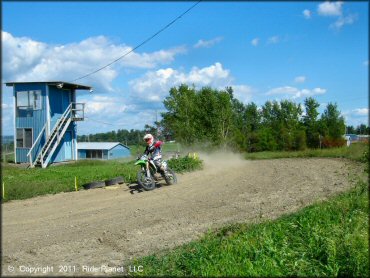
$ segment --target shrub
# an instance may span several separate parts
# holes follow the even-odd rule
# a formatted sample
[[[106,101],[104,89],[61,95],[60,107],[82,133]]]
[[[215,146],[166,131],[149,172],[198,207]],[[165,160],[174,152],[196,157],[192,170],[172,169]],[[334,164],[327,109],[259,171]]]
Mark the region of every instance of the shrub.
[[[326,137],[326,136],[323,138],[322,145],[324,148],[339,147],[344,146],[346,144],[346,140],[343,138],[336,138]]]
[[[294,150],[305,150],[306,148],[306,135],[304,130],[296,130],[294,134]]]
[[[370,155],[369,150],[365,150],[363,153],[363,154],[360,160],[362,162],[369,163],[370,159]]]
[[[190,156],[185,156],[176,159],[172,159],[168,160],[168,164],[171,169],[178,173],[202,169],[203,165],[203,161],[196,157],[195,158]]]

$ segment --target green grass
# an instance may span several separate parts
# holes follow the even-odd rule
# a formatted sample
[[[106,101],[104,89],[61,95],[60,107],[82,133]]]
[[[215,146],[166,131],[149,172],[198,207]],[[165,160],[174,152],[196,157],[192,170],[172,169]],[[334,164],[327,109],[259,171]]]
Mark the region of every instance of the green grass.
[[[285,151],[267,152],[263,152],[249,153],[245,154],[245,158],[253,160],[256,159],[268,159],[291,158],[314,157],[323,157],[342,158],[346,158],[359,161],[363,161],[369,158],[364,158],[364,153],[367,152],[368,154],[369,145],[365,143],[353,143],[349,147],[345,147],[326,149],[309,149],[302,151],[290,151],[292,152]]]
[[[254,225],[240,224],[227,227],[217,231],[210,232],[201,239],[158,255],[148,256],[134,261],[134,265],[142,265],[144,270],[140,275],[151,276],[257,276],[340,276],[351,277],[358,276],[369,277],[369,266],[368,219],[369,209],[367,185],[360,181],[354,189],[324,202],[313,205],[291,215],[282,217],[277,220]]]
[[[77,181],[80,189],[83,189],[82,185],[89,182],[114,178],[118,176],[123,176],[128,183],[136,177],[137,168],[131,163],[116,161],[112,161],[82,160],[75,163],[55,166],[51,166],[45,169],[39,168],[26,169],[4,164],[3,167],[3,181],[5,185],[5,196],[4,201],[16,199],[24,199],[46,194],[75,191],[75,177],[77,177]]]
[[[82,185],[89,182],[110,179],[114,178],[118,176],[123,176],[125,181],[129,183],[136,182],[137,176],[138,166],[134,165],[135,160],[127,161],[127,159],[104,161],[96,160],[82,160],[75,163],[48,167],[44,169],[40,168],[31,168],[29,169],[21,168],[8,164],[2,164],[3,176],[3,180],[5,187],[5,197],[2,201],[7,201],[17,199],[24,199],[47,194],[52,194],[60,192],[66,192],[75,191],[75,176],[77,179],[79,189],[83,189]],[[202,163],[186,157],[182,157],[175,161],[169,160],[169,165],[176,171],[180,172],[197,170],[201,168]]]

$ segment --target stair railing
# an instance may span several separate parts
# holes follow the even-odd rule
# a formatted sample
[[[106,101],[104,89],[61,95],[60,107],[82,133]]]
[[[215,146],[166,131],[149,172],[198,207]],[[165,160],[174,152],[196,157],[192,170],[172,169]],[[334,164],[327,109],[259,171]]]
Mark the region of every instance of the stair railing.
[[[57,121],[53,128],[50,132],[49,136],[47,136],[44,147],[42,145],[41,151],[36,155],[36,159],[32,162],[32,156],[30,156],[30,162],[32,168],[38,159],[44,169],[46,167],[50,159],[56,148],[59,144],[61,140],[71,121],[76,120],[84,120],[84,113],[85,103],[70,103],[64,112],[61,116]],[[33,149],[40,137],[41,139],[41,133],[45,130],[48,123],[47,122],[40,133],[32,147]],[[48,152],[51,147],[51,150],[48,154]],[[82,116],[80,113],[78,112],[82,112]],[[31,153],[31,149],[29,153]]]
[[[47,126],[48,122],[46,122],[39,134],[38,136],[31,147],[28,153],[27,152],[27,157],[29,158],[30,164],[31,169],[34,165],[32,158],[32,154],[35,147],[38,142],[41,138],[41,137]],[[36,159],[37,157],[39,155],[36,155]],[[42,148],[41,149],[42,151]]]
[[[37,157],[36,156],[36,161],[39,157],[42,165],[43,165],[44,161],[44,157],[47,151],[50,147],[56,136],[58,136],[58,144],[60,140],[58,130],[60,127],[60,126],[67,116],[71,111],[71,109],[72,103],[71,103],[64,112],[61,116],[57,121],[54,127],[50,133],[50,135],[46,140],[46,144],[42,147],[41,151]]]

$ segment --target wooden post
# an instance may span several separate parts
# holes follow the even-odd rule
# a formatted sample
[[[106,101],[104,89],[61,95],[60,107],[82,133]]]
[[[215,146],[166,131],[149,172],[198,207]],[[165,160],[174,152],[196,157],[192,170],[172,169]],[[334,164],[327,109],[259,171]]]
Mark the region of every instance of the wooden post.
[[[5,197],[5,185],[3,181],[2,195],[3,200]]]
[[[78,191],[77,177],[75,175],[75,190]]]

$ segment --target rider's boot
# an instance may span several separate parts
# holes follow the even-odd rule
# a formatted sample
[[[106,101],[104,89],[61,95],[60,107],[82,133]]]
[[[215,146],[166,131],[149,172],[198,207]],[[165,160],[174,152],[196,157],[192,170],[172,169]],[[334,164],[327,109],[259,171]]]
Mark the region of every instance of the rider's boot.
[[[161,166],[158,171],[163,177],[165,174],[165,170],[163,166]]]

